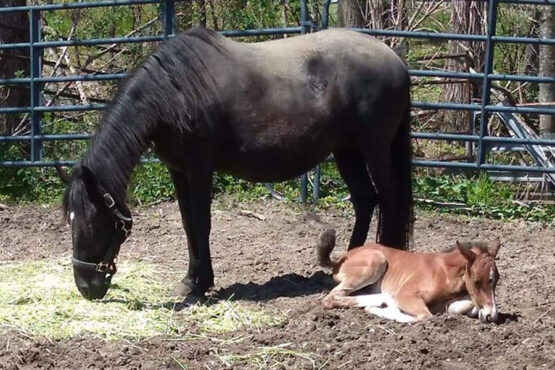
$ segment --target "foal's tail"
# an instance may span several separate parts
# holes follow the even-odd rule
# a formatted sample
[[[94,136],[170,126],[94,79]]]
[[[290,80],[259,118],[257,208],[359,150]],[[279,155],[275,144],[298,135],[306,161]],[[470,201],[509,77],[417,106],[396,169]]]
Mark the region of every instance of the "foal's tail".
[[[412,238],[413,228],[413,205],[412,182],[412,147],[410,133],[411,112],[410,99],[410,95],[407,102],[409,102],[397,132],[392,142],[391,158],[392,164],[392,186],[394,186],[394,190],[387,193],[395,199],[386,199],[384,203],[390,205],[394,205],[391,210],[387,207],[380,207],[380,215],[378,223],[378,242],[390,246],[405,249],[407,249]]]
[[[337,263],[331,260],[330,255],[335,246],[336,238],[336,233],[334,229],[327,229],[321,236],[319,245],[317,247],[318,257],[318,261],[321,266],[330,268],[334,268]]]

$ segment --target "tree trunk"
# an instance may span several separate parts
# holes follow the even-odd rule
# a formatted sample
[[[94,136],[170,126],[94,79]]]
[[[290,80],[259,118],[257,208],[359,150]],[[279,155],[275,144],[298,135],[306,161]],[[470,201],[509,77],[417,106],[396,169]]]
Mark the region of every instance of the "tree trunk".
[[[451,16],[451,22],[453,29],[453,33],[462,34],[486,34],[487,30],[486,18],[487,12],[487,6],[485,2],[481,1],[466,1],[452,0],[451,5],[452,9]],[[481,42],[465,42],[454,40],[449,42],[449,54],[454,55],[464,54],[464,56],[446,60],[446,69],[457,72],[469,72],[473,70],[480,73],[483,69],[485,48],[485,44]],[[472,81],[465,83],[446,84],[442,94],[442,101],[453,103],[462,103],[469,104],[474,99],[480,98],[480,83]],[[450,129],[465,131],[469,130],[470,124],[470,113],[465,111],[447,111],[442,114],[442,118]]]
[[[539,71],[541,76],[555,77],[555,47],[551,45],[541,45],[539,49]],[[545,38],[555,38],[555,8],[552,6],[547,6],[542,9],[540,20],[540,37]],[[540,119],[539,134],[543,137],[555,138],[555,118],[551,115],[540,115]],[[555,88],[554,84],[547,83],[539,84],[539,98],[540,102],[555,102]]]
[[[364,14],[366,7],[366,0],[340,0],[338,3],[338,19],[340,27],[363,27],[365,24]]]
[[[9,43],[29,42],[29,21],[27,12],[18,12],[16,13],[0,13],[0,44]],[[20,49],[11,49],[0,51],[0,78],[13,78],[18,75],[29,76],[29,48],[24,48]],[[28,105],[30,97],[29,89],[26,84],[21,84],[17,85],[4,85],[0,86],[0,107],[19,107]],[[0,115],[0,133],[6,135],[12,134],[20,120],[19,115],[9,114],[11,115]],[[25,6],[26,0],[2,0],[2,7]]]

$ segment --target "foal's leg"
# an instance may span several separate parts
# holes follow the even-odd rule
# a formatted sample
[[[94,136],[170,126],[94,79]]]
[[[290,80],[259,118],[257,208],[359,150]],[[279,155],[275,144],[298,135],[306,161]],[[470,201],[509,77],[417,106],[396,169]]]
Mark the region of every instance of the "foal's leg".
[[[478,315],[478,311],[479,311],[470,298],[460,298],[462,299],[453,300],[447,304],[447,312],[451,314],[457,314],[466,315],[470,317],[474,317]]]
[[[414,294],[407,293],[403,294],[401,291],[396,297],[397,307],[405,313],[415,317],[417,321],[427,319],[433,317],[426,304],[424,300],[420,297]]]
[[[366,163],[361,153],[355,150],[346,148],[341,148],[333,152],[337,165],[339,171],[349,190],[355,214],[355,223],[349,245],[349,249],[363,245],[367,237],[372,214],[377,202],[377,195],[369,175]]]
[[[395,306],[379,307],[373,306],[365,307],[365,311],[373,315],[391,320],[400,322],[405,323],[416,321],[415,317],[406,314],[402,312]]]
[[[371,285],[377,282],[383,275],[387,268],[387,263],[383,254],[379,251],[374,251],[376,252],[364,261],[354,260],[346,260],[341,266],[338,272],[333,276],[341,282],[323,299],[322,304],[325,309],[337,308],[360,307],[360,303],[357,296],[349,296],[354,292]]]

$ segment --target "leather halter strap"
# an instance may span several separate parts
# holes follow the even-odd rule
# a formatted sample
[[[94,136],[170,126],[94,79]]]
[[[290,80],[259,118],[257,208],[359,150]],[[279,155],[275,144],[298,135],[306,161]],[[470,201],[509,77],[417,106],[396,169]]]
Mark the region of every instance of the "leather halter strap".
[[[106,207],[111,210],[115,217],[116,218],[114,226],[116,232],[101,262],[97,263],[82,261],[72,256],[72,263],[74,267],[85,269],[102,273],[108,273],[112,275],[117,272],[116,261],[121,245],[131,233],[132,222],[132,218],[124,216],[116,206],[116,203],[113,198],[109,193],[105,193],[103,197]]]

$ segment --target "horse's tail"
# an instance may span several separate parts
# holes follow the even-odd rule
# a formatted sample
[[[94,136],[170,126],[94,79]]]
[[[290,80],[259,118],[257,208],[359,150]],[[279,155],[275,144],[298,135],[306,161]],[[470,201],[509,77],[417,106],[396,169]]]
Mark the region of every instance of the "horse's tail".
[[[391,168],[392,184],[396,190],[388,193],[396,199],[390,199],[385,202],[387,204],[395,204],[397,208],[392,210],[380,208],[378,222],[378,241],[382,244],[403,249],[407,249],[412,238],[414,217],[413,210],[412,175],[412,146],[410,134],[411,111],[410,94],[409,94],[407,106],[400,125],[392,141],[391,160],[392,170]],[[389,213],[387,219],[390,222],[384,222],[384,212]]]
[[[318,260],[319,264],[324,267],[333,268],[335,267],[337,263],[331,260],[330,255],[335,246],[336,238],[336,233],[334,229],[327,229],[321,236],[319,245],[317,246]]]

